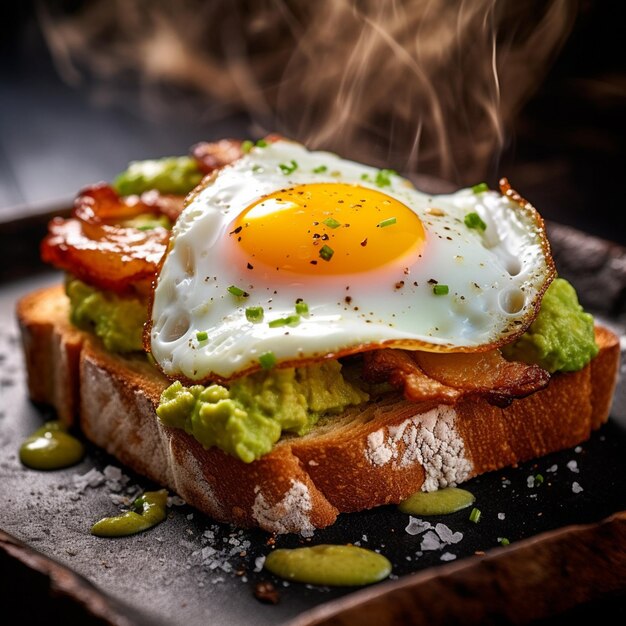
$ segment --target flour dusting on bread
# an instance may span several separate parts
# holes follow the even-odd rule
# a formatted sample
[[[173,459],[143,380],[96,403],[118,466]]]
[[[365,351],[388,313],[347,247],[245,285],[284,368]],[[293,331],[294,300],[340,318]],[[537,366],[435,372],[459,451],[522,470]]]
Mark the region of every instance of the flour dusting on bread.
[[[423,466],[425,473],[425,480],[421,490],[431,491],[444,487],[458,484],[468,479],[471,473],[472,465],[465,455],[463,440],[455,428],[456,412],[452,407],[441,405],[425,413],[418,414],[397,425],[383,427],[369,434],[364,452],[366,458],[372,465],[381,466],[389,464],[393,467],[404,467],[417,463]]]
[[[313,536],[315,528],[311,522],[309,515],[312,508],[312,500],[307,486],[300,481],[292,480],[290,490],[277,502],[272,504],[267,501],[259,486],[255,487],[256,496],[252,510],[253,518],[263,528],[271,532],[282,533],[298,532],[305,537]]]

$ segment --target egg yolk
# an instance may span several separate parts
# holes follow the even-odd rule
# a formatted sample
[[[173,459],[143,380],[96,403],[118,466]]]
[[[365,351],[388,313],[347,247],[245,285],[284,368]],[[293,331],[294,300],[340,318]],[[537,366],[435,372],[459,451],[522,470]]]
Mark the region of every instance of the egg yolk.
[[[229,229],[229,236],[235,238],[251,265],[261,263],[274,269],[300,274],[332,275],[371,271],[393,262],[408,265],[418,257],[425,240],[425,230],[419,217],[408,207],[396,199],[380,191],[347,183],[314,183],[281,190],[264,196],[246,208],[234,221]]]

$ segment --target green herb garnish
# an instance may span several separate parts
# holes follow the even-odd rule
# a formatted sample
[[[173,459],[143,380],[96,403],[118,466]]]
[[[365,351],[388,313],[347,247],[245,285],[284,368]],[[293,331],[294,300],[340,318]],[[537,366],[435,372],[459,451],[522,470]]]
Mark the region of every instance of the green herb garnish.
[[[196,338],[198,342],[202,342],[207,340],[208,338],[208,333],[205,331],[200,331],[196,333]]]
[[[397,221],[396,217],[392,217],[384,220],[377,224],[378,225],[376,226],[381,228],[396,224],[398,222]]]
[[[307,303],[302,301],[298,301],[295,305],[295,309],[297,314],[300,315],[308,315],[309,311],[309,308]]]
[[[236,286],[232,285],[227,288],[228,292],[235,296],[240,297],[247,297],[250,295],[242,289]]]
[[[481,511],[477,508],[473,508],[470,514],[469,519],[470,521],[474,523],[478,523],[480,519],[481,515]]]
[[[479,230],[483,232],[486,230],[487,226],[486,224],[476,212],[470,212],[465,216],[464,221],[465,225],[469,228]]]
[[[326,172],[328,168],[327,167],[326,165],[321,165],[317,167],[316,167],[312,170],[314,174],[315,173],[322,173]]]
[[[259,362],[262,368],[268,370],[273,368],[276,364],[277,360],[273,352],[269,351],[270,352],[263,353],[259,358]]]
[[[322,223],[323,223],[330,228],[334,229],[339,227],[340,225],[341,227],[341,223],[335,219],[331,217],[330,217],[322,221]]]
[[[540,485],[544,482],[544,478],[542,474],[536,474],[534,478],[534,484],[536,485]]]
[[[438,284],[433,286],[433,293],[436,295],[446,295],[449,293],[449,289],[448,285],[440,284]]]
[[[488,191],[489,189],[488,185],[484,182],[475,185],[471,188],[473,193],[477,194]]]
[[[254,306],[252,307],[247,307],[245,311],[246,316],[247,320],[254,323],[262,321],[264,315],[264,311],[263,307],[259,306]]]
[[[270,328],[274,328],[289,325],[297,325],[300,321],[300,314],[295,314],[282,318],[278,318],[269,322],[268,324]]]
[[[391,176],[396,174],[395,170],[387,169],[382,169],[378,171],[374,183],[379,187],[386,187],[391,185]]]
[[[324,245],[320,250],[319,255],[322,259],[326,261],[330,261],[334,253],[334,250],[327,245]]]
[[[298,167],[298,165],[296,161],[292,159],[289,164],[286,164],[282,163],[278,166],[283,174],[287,175],[295,171]]]
[[[508,538],[503,537],[503,538],[500,539],[500,544],[503,546],[505,546],[510,544],[510,542]]]
[[[260,139],[255,143],[256,147],[258,147],[263,148],[268,146],[268,142],[264,139]]]
[[[242,152],[245,154],[249,153],[254,145],[253,141],[248,140],[246,140],[242,142],[241,147]]]

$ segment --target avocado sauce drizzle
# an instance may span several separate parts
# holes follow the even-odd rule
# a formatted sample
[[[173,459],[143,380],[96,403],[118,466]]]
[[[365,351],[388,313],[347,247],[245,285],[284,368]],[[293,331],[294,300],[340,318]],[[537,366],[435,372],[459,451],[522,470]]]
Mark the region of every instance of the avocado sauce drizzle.
[[[52,470],[65,468],[80,462],[85,453],[83,444],[77,439],[68,433],[66,427],[57,420],[47,422],[39,428],[22,443],[19,450],[19,458],[24,465],[33,469],[44,470]]]
[[[166,489],[146,493],[132,503],[132,509],[118,516],[104,518],[94,524],[91,529],[92,534],[101,537],[120,537],[135,534],[151,528],[164,520],[166,516],[166,509],[168,493]]]
[[[455,487],[447,487],[431,492],[424,492],[420,491],[416,492],[400,503],[398,507],[401,512],[416,515],[439,515],[452,513],[462,509],[468,507],[474,503],[475,499],[474,495],[466,490]]]
[[[263,567],[274,574],[287,580],[317,585],[334,586],[359,586],[374,583],[385,579],[391,572],[391,564],[387,558],[382,555],[370,550],[351,545],[340,545],[322,544],[316,546],[291,549],[276,549],[267,556]]]

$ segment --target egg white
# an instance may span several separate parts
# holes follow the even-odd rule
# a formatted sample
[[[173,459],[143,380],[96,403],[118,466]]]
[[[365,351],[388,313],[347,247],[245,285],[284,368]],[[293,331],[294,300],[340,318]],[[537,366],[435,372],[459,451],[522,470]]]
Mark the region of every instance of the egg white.
[[[418,192],[405,178],[393,175],[383,189],[375,184],[377,169],[324,152],[311,152],[295,142],[281,140],[254,150],[220,172],[193,195],[175,225],[155,289],[151,319],[151,353],[166,375],[194,381],[226,380],[260,368],[259,356],[270,352],[278,363],[294,364],[384,346],[439,351],[467,351],[487,349],[521,333],[532,322],[542,294],[552,277],[553,267],[541,219],[532,208],[525,208],[494,190],[475,194],[470,188],[451,194],[434,196]],[[227,231],[235,216],[266,194],[299,184],[345,182],[381,191],[409,206],[420,218],[427,231],[427,242],[418,261],[410,266],[390,263],[373,271],[312,279],[308,276],[250,272],[245,265],[227,262],[233,242]],[[303,300],[310,310],[296,325],[271,328],[268,322],[294,314],[296,300]],[[476,212],[488,226],[484,232],[466,226],[463,219],[470,212]],[[263,306],[264,320],[255,324],[245,317],[246,307]],[[227,290],[232,284],[243,289],[249,296],[239,298]],[[434,281],[449,288],[447,296],[434,294]],[[285,174],[280,164],[296,162],[296,170]],[[312,171],[325,165],[325,172]]]

